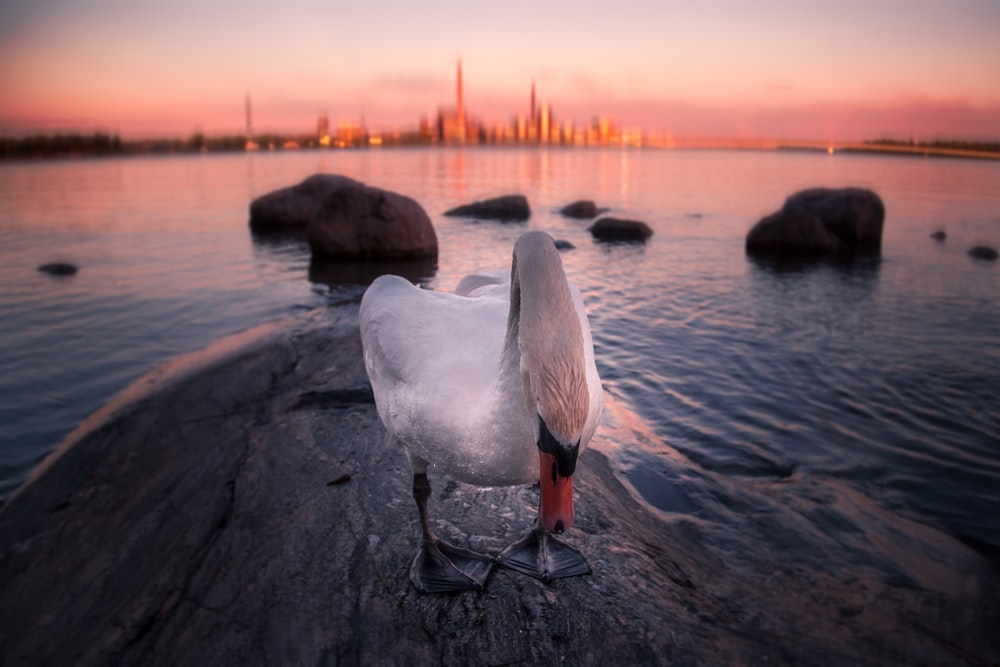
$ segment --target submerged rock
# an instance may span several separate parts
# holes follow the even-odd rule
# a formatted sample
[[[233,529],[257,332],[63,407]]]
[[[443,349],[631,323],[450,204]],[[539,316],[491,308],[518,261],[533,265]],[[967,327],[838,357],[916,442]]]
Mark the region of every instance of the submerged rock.
[[[327,197],[307,224],[307,238],[314,257],[337,259],[398,259],[437,256],[438,242],[432,223],[423,208],[414,200],[403,195],[357,183],[350,183],[341,187]]]
[[[653,233],[652,229],[644,222],[633,220],[606,217],[598,220],[588,229],[596,239],[604,241],[646,241]]]
[[[969,256],[978,259],[992,261],[998,259],[998,251],[992,247],[986,246],[976,246],[969,249],[968,252]]]
[[[75,275],[78,271],[78,267],[74,264],[59,262],[47,263],[38,267],[38,271],[49,275],[62,277]]]
[[[271,192],[253,200],[250,206],[250,227],[253,232],[263,234],[304,230],[312,217],[332,194],[349,185],[362,185],[353,179],[341,175],[325,174],[313,174],[298,184]]]
[[[750,253],[767,253],[801,255],[826,255],[846,253],[859,253],[878,254],[880,250],[885,211],[883,203],[877,194],[870,190],[858,188],[831,189],[815,188],[798,192],[787,198],[782,209],[760,220],[746,235],[746,250]]]
[[[562,208],[560,212],[563,216],[581,219],[588,219],[596,217],[598,212],[595,202],[588,200],[581,200],[572,203]]]
[[[531,212],[527,199],[522,195],[506,195],[499,197],[475,202],[450,209],[444,215],[454,217],[470,217],[487,220],[510,221],[524,221],[530,218]]]

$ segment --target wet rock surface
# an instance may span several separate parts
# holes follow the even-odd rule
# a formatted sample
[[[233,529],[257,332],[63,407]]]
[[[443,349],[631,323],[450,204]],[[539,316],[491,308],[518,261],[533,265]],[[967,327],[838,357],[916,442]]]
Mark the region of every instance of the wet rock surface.
[[[402,449],[386,441],[363,370],[355,304],[250,331],[152,372],[82,425],[0,510],[0,652],[5,664],[401,664],[870,664],[991,664],[1000,660],[996,565],[989,562],[945,591],[804,567],[778,567],[749,553],[734,561],[707,543],[696,520],[655,514],[621,484],[599,445],[582,454],[577,476],[577,520],[564,539],[587,555],[594,574],[545,584],[503,568],[492,572],[484,591],[422,596],[411,587],[406,574],[419,538],[408,463]],[[537,488],[482,489],[452,482],[432,471],[431,520],[443,538],[494,555],[530,528],[536,509]],[[783,527],[766,522],[779,545]],[[604,437],[622,438],[622,430],[605,429]],[[919,557],[899,550],[903,561]]]

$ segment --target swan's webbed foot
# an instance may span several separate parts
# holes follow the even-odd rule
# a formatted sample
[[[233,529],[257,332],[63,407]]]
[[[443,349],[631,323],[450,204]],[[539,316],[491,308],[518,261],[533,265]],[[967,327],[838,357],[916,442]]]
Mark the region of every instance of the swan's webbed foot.
[[[554,579],[591,574],[591,568],[583,555],[575,548],[557,539],[540,527],[536,527],[526,536],[506,549],[497,559],[500,564],[541,580],[546,583]]]
[[[495,562],[493,557],[464,549],[450,544],[439,539],[424,540],[410,567],[410,579],[418,591],[425,593],[436,593],[467,590],[481,590]]]

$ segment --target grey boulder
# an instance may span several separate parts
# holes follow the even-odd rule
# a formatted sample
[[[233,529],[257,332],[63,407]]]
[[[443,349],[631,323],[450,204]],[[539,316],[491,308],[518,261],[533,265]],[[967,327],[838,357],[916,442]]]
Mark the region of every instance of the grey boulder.
[[[261,234],[304,230],[312,217],[319,209],[329,196],[348,185],[361,185],[357,181],[341,175],[325,174],[313,174],[297,185],[279,189],[254,199],[250,206],[250,227],[253,232]]]
[[[884,204],[876,193],[867,189],[850,187],[840,189],[816,188],[800,191],[787,198],[782,208],[760,220],[746,235],[746,249],[748,253],[803,255],[825,255],[847,253],[879,254],[885,214]]]
[[[358,183],[349,183],[330,194],[307,223],[306,234],[313,256],[319,258],[362,260],[379,259],[398,259],[437,256],[438,242],[432,223],[423,208],[414,200],[403,195]]]

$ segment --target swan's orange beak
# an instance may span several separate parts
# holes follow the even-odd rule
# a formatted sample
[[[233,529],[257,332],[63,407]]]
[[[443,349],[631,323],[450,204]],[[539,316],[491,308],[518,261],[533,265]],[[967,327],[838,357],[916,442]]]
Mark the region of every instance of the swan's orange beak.
[[[572,476],[564,477],[558,474],[558,465],[556,457],[548,453],[539,451],[540,465],[540,486],[541,490],[540,507],[540,519],[542,527],[549,532],[560,533],[570,528],[573,522],[574,514],[572,492]]]

